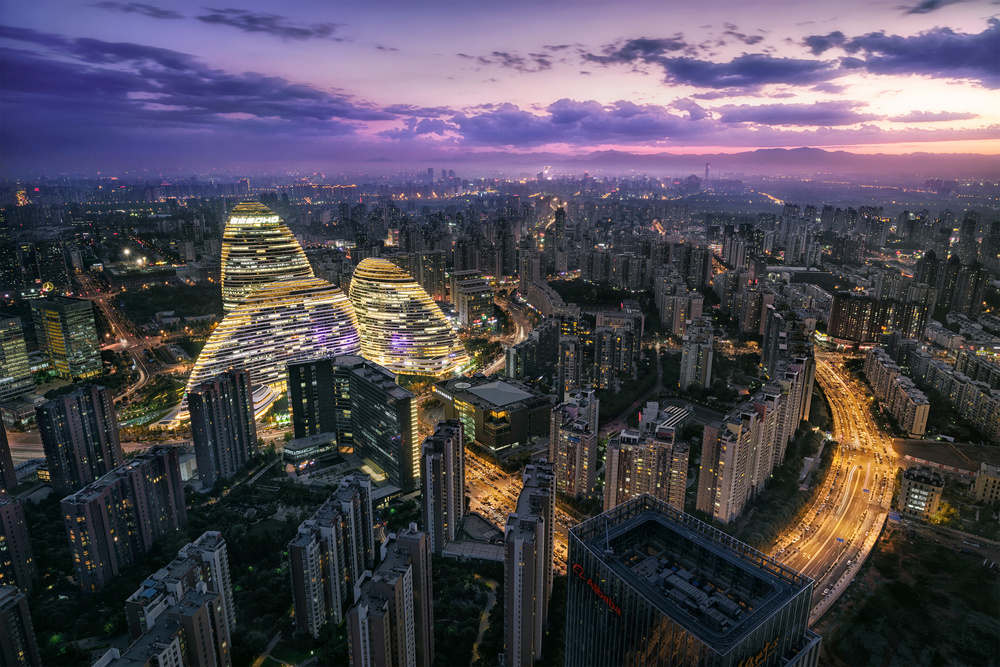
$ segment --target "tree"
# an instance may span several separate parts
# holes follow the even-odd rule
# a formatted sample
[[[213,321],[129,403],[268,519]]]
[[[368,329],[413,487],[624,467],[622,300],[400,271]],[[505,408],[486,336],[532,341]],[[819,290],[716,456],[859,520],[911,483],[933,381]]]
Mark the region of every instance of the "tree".
[[[937,513],[930,516],[928,521],[935,525],[948,525],[958,523],[960,516],[958,510],[947,502],[941,502]]]

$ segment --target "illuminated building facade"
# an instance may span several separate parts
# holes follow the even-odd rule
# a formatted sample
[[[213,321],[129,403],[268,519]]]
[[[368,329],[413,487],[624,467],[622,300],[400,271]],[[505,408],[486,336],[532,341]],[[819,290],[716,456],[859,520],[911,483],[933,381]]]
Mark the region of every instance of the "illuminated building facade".
[[[0,314],[0,402],[7,402],[19,397],[34,389],[34,380],[27,355],[24,334],[20,317]]]
[[[315,275],[299,243],[289,229],[272,210],[257,202],[242,202],[234,207],[225,228],[222,243],[222,291],[224,312],[228,313],[235,310],[254,290],[274,281],[290,278],[309,278]]]
[[[29,594],[37,577],[37,572],[27,527],[27,522],[20,499],[14,498],[4,493],[0,493],[0,586],[16,586]]]
[[[604,491],[604,511],[647,492],[678,510],[683,510],[689,459],[689,448],[686,443],[678,442],[675,428],[657,424],[654,429],[644,430],[626,429],[611,437],[608,444],[606,459],[606,479]]]
[[[95,376],[101,372],[102,366],[93,308],[90,300],[56,296],[31,301],[34,325],[39,347],[49,359],[53,369],[60,378],[73,380]]]
[[[658,499],[644,493],[569,530],[569,546],[565,660],[567,666],[637,665],[729,667],[790,665],[812,667],[818,664],[821,639],[808,628],[814,581]]]
[[[369,258],[362,261],[355,270],[349,288],[350,300],[354,307],[361,336],[361,354],[366,358],[396,373],[432,376],[449,375],[468,362],[468,357],[450,324],[425,290],[405,271],[388,261],[377,258]]]
[[[231,368],[226,372],[200,383],[188,395],[193,443],[197,460],[199,476],[205,488],[210,488],[220,479],[225,480],[237,473],[258,451],[258,443],[252,392],[248,373],[244,369]]]
[[[457,420],[439,421],[433,434],[424,440],[422,458],[423,524],[426,528],[431,552],[440,555],[445,545],[456,538],[464,513],[465,478],[464,473],[464,439],[461,423]]]
[[[286,383],[286,365],[292,361],[313,358],[320,355],[356,354],[360,347],[357,324],[351,304],[341,290],[318,278],[298,278],[272,283],[258,290],[235,310],[227,315],[215,330],[197,360],[187,385],[188,393],[200,383],[233,367],[247,368],[253,385],[266,385],[277,391],[284,391]]]
[[[28,606],[26,594],[15,586],[0,586],[0,664],[16,667],[28,667],[41,664],[39,653]]]

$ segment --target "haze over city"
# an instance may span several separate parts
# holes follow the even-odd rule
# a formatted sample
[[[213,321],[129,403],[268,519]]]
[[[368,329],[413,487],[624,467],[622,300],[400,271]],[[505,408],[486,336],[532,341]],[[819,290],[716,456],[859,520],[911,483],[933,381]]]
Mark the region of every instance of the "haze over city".
[[[624,168],[645,164],[617,154],[726,154],[766,148],[812,147],[861,154],[968,154],[967,175],[988,176],[999,152],[1000,27],[996,3],[941,0],[817,3],[776,0],[767,4],[713,0],[698,3],[598,2],[411,3],[242,2],[236,7],[207,7],[201,2],[178,1],[164,5],[111,1],[76,3],[44,1],[5,3],[2,16],[2,175],[253,172],[326,170],[391,171],[448,161],[485,174],[511,165],[529,168],[592,155],[595,169],[607,150]],[[760,154],[753,164],[781,170],[785,154]],[[887,167],[920,171],[911,162],[897,160]]]

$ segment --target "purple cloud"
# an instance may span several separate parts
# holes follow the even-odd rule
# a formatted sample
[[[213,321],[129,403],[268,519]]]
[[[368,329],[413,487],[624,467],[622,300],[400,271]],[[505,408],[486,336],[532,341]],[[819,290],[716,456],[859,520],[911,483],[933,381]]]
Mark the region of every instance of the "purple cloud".
[[[748,123],[771,126],[818,126],[827,127],[851,125],[880,118],[872,114],[858,113],[855,109],[866,103],[851,101],[832,101],[807,104],[727,105],[715,109],[720,115],[719,120],[724,123]]]
[[[937,10],[949,5],[964,1],[962,0],[923,0],[917,4],[912,6],[903,6],[898,8],[904,10],[904,14],[912,15],[913,14],[926,14]]]
[[[297,25],[289,22],[288,18],[272,14],[256,13],[240,9],[228,8],[218,9],[208,8],[209,13],[194,17],[204,23],[229,26],[248,33],[265,33],[285,39],[299,40],[332,38],[337,41],[343,41],[341,37],[333,37],[334,33],[342,25],[334,23],[319,23],[308,25]]]
[[[813,55],[821,55],[829,49],[838,46],[842,46],[845,40],[845,35],[839,31],[835,31],[825,35],[815,35],[806,37],[803,41],[803,44],[808,47]]]
[[[123,13],[135,13],[144,15],[151,18],[162,19],[179,19],[184,18],[182,14],[172,10],[163,9],[152,5],[138,2],[121,2],[105,1],[96,3],[92,6],[111,11],[117,11]]]
[[[806,85],[815,84],[836,76],[836,72],[830,64],[822,61],[774,57],[764,54],[743,54],[728,62],[719,63],[691,58],[663,58],[659,63],[666,72],[666,82],[706,88],[756,88],[763,85],[772,84]]]
[[[937,112],[915,110],[906,114],[887,118],[887,120],[898,122],[912,123],[949,121],[973,119],[979,117],[979,114],[968,112],[951,112],[947,111]]]

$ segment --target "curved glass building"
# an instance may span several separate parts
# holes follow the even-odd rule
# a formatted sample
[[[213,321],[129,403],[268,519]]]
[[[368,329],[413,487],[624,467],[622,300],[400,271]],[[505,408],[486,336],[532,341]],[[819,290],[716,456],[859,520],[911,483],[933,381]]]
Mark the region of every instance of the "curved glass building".
[[[243,202],[234,206],[224,231],[221,249],[221,275],[224,312],[230,313],[251,294],[253,290],[271,282],[287,278],[313,277],[314,273],[300,245],[290,230],[272,210],[257,202]]]
[[[358,265],[350,282],[349,295],[355,311],[361,336],[361,354],[367,359],[396,373],[435,376],[440,376],[452,373],[469,361],[462,344],[438,306],[414,278],[393,263],[379,258],[367,258]]]
[[[257,290],[233,311],[226,316],[212,334],[196,362],[187,385],[187,392],[203,381],[233,367],[245,367],[253,384],[266,385],[276,391],[284,391],[287,378],[286,366],[288,362],[333,355],[358,354],[360,345],[357,323],[351,303],[340,289],[319,278],[294,278],[271,283]]]

